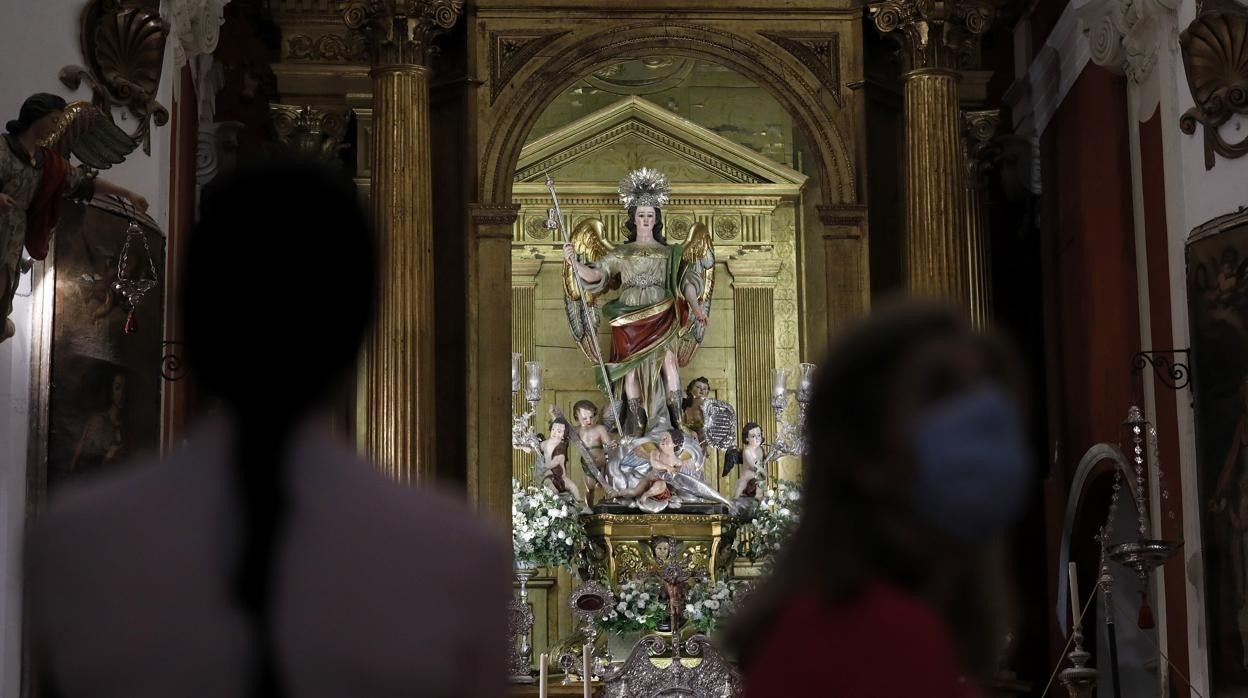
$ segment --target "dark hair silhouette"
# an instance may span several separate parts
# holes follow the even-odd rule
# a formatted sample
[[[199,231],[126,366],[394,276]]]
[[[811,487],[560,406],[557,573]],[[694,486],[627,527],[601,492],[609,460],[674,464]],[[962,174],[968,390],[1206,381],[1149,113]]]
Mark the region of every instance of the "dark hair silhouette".
[[[573,415],[575,418],[580,410],[586,410],[595,416],[599,413],[599,410],[595,403],[587,399],[583,399],[577,401],[573,406]]]
[[[912,455],[897,441],[901,405],[919,406],[945,400],[989,382],[1021,395],[1021,376],[1011,349],[993,339],[974,333],[960,315],[945,307],[914,301],[884,308],[845,336],[822,363],[807,422],[812,441],[803,486],[803,517],[793,537],[781,553],[774,570],[729,629],[727,640],[748,664],[751,643],[761,640],[787,599],[809,588],[832,604],[851,598],[872,578],[881,578],[920,594],[941,553],[917,533],[926,527],[917,520],[904,472]],[[939,609],[955,636],[963,662],[972,673],[991,670],[1011,608],[995,547],[983,546],[960,568],[957,593]]]
[[[203,193],[200,219],[189,238],[181,297],[188,363],[200,394],[227,407],[237,426],[234,459],[235,493],[241,504],[241,525],[232,591],[252,625],[258,653],[252,695],[267,698],[286,694],[273,643],[274,564],[281,548],[288,509],[286,482],[291,433],[312,410],[326,402],[349,374],[372,318],[377,280],[377,255],[371,226],[357,189],[348,178],[309,161],[284,158],[246,167],[214,180]]]
[[[637,206],[631,206],[627,208],[627,219],[624,225],[628,231],[626,238],[626,242],[635,242],[637,236],[635,220],[635,215]],[[652,233],[655,241],[665,245],[667,244],[665,236],[662,233],[663,225],[661,209],[653,206],[655,214],[655,222]]]
[[[59,96],[48,93],[36,93],[27,98],[21,106],[18,119],[7,121],[6,130],[14,136],[19,136],[27,130],[39,119],[55,111],[64,111],[67,106],[66,100]]]

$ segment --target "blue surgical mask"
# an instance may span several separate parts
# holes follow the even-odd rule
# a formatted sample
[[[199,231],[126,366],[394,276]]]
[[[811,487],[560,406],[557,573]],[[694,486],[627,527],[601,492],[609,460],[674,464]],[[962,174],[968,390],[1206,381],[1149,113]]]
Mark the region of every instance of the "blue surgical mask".
[[[1025,440],[1021,414],[1011,399],[999,388],[987,387],[936,405],[919,415],[914,424],[913,443],[917,466],[913,494],[916,511],[923,520],[954,538],[967,542],[980,542],[991,537],[1013,521],[1022,509],[1031,472],[1031,461]]]

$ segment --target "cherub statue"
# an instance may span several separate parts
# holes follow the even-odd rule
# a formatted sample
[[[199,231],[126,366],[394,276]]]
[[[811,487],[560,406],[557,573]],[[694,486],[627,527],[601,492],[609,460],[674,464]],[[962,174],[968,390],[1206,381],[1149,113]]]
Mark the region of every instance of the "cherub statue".
[[[686,395],[682,403],[682,424],[694,433],[703,449],[707,449],[707,437],[704,429],[705,417],[703,409],[703,405],[709,394],[709,381],[706,377],[700,376],[690,382],[686,388]]]
[[[145,211],[149,203],[140,195],[96,176],[86,168],[103,169],[121,162],[138,144],[118,128],[107,114],[87,102],[68,104],[60,96],[39,92],[24,101],[17,119],[8,122],[0,152],[0,316],[4,321],[0,334],[0,343],[15,333],[15,325],[9,317],[21,270],[23,245],[32,259],[41,260],[47,256],[51,237],[59,217],[62,199],[90,200],[95,194],[113,195],[126,200],[139,211]],[[71,153],[84,163],[85,168],[71,167],[66,158]]]
[[[605,376],[598,374],[599,387],[611,395],[622,391],[626,401],[623,433],[633,437],[678,426],[681,413],[680,366],[686,365],[702,341],[709,318],[715,260],[710,232],[703,223],[693,225],[687,244],[668,244],[663,234],[662,208],[668,198],[668,184],[664,174],[645,168],[630,173],[619,187],[621,201],[628,213],[626,242],[613,248],[605,242],[603,222],[593,218],[578,223],[565,247],[565,298],[572,334],[588,358],[596,363],[602,360],[596,337],[599,315],[605,315],[611,325],[612,346],[609,362],[605,363]],[[619,296],[598,309],[597,302],[602,294],[618,288]],[[589,312],[582,312],[580,305],[582,291]]]
[[[573,407],[573,413],[577,426],[574,428],[583,466],[587,470],[585,483],[587,496],[596,487],[609,482],[609,477],[607,449],[615,445],[608,428],[598,421],[599,409],[592,401],[583,399],[576,402]]]
[[[735,499],[761,499],[763,489],[758,486],[766,481],[766,465],[770,462],[769,455],[770,449],[766,446],[761,426],[755,422],[747,422],[741,432],[743,447],[729,449],[725,457],[723,476],[727,476],[738,465],[742,466],[735,494]]]
[[[670,507],[678,508],[687,502],[717,502],[735,511],[736,506],[692,473],[700,473],[705,456],[695,441],[686,438],[684,432],[678,428],[670,428],[640,439],[624,438],[619,452],[623,454],[614,470],[619,476],[613,481],[619,484],[607,493],[608,498],[625,502],[648,513],[656,513]]]
[[[562,495],[567,494],[574,501],[582,503],[583,499],[574,481],[567,473],[567,461],[570,426],[564,418],[558,417],[549,424],[549,437],[542,442],[539,461],[540,477],[534,480],[544,483],[558,494]]]

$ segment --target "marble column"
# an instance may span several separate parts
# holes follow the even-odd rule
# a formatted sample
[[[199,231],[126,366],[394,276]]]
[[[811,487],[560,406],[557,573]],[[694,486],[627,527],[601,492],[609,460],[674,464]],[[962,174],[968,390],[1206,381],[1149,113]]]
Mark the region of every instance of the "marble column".
[[[972,321],[978,329],[988,329],[992,322],[992,295],[990,226],[987,197],[985,192],[989,153],[993,149],[992,140],[997,133],[1000,121],[1000,110],[963,111],[964,150],[965,170],[964,205],[967,224],[969,303]]]
[[[357,422],[362,448],[382,470],[401,482],[430,480],[435,474],[434,289],[429,144],[429,58],[434,38],[453,27],[463,9],[463,0],[349,0],[342,5],[343,23],[363,37],[370,51],[373,95],[371,196],[380,245],[381,269],[376,322],[365,351],[359,386]]]
[[[526,361],[536,359],[535,310],[537,278],[542,266],[543,260],[525,256],[513,256],[511,282],[512,294],[511,351],[521,353]],[[524,485],[535,484],[530,482],[535,461],[535,455],[512,450],[512,475]],[[513,399],[513,410],[522,412],[528,409],[521,390]],[[545,414],[537,414],[534,419],[540,423],[545,419]]]
[[[906,220],[903,251],[906,286],[912,293],[942,297],[969,309],[971,292],[964,187],[964,162],[958,94],[959,70],[975,58],[979,36],[989,27],[995,13],[988,0],[951,0],[937,4],[923,0],[891,0],[868,5],[877,30],[899,42],[903,68],[903,120],[905,131],[904,167]]]
[[[727,260],[727,267],[732,279],[734,314],[735,364],[738,418],[741,426],[750,421],[760,423],[769,437],[777,432],[770,401],[771,374],[775,364],[775,286],[781,267],[781,260],[771,256],[757,255]]]

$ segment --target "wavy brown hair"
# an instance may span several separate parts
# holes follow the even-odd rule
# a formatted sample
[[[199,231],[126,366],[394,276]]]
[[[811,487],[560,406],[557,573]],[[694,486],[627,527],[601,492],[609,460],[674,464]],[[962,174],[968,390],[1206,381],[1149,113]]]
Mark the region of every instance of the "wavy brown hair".
[[[954,634],[964,666],[973,674],[985,675],[994,670],[1013,607],[1000,544],[965,547],[933,537],[930,526],[919,520],[911,502],[914,456],[908,445],[907,428],[912,418],[924,408],[991,382],[1021,398],[1022,374],[1010,347],[973,331],[961,315],[943,306],[906,300],[884,308],[838,342],[820,367],[807,422],[812,444],[804,473],[802,521],[774,568],[727,631],[727,643],[747,665],[755,643],[765,637],[774,620],[794,594],[812,591],[831,604],[850,602],[871,579],[883,579],[928,601],[938,610]]]

